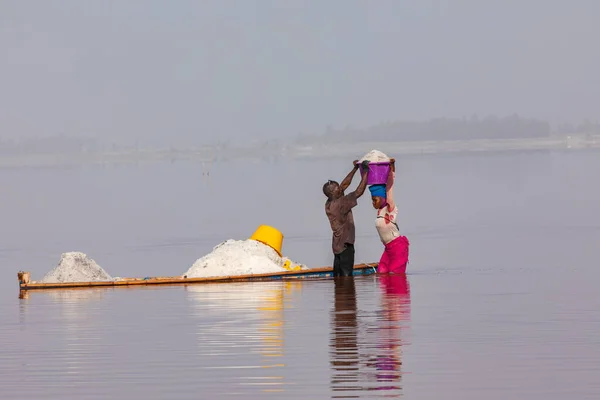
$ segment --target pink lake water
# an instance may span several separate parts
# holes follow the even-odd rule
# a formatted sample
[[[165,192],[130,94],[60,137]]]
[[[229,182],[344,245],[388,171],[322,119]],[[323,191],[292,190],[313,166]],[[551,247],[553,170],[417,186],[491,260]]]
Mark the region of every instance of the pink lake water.
[[[341,180],[352,164],[345,160],[253,164],[231,163],[214,165],[209,179],[203,176],[201,165],[190,163],[51,169],[0,169],[2,187],[0,243],[0,399],[195,399],[200,398],[293,399],[405,397],[411,399],[453,398],[462,399],[596,399],[600,397],[600,300],[598,258],[600,239],[600,156],[595,152],[409,157],[398,161],[397,185],[400,225],[411,242],[408,276],[389,279],[373,276],[342,280],[238,283],[173,287],[32,292],[20,300],[16,272],[28,269],[37,280],[56,265],[63,251],[84,251],[113,276],[179,275],[222,240],[247,238],[260,223],[275,225],[285,234],[284,254],[313,267],[331,265],[329,226],[323,210],[322,183],[328,179]],[[374,212],[365,196],[355,211],[357,230],[356,263],[377,261],[382,251],[374,226]]]

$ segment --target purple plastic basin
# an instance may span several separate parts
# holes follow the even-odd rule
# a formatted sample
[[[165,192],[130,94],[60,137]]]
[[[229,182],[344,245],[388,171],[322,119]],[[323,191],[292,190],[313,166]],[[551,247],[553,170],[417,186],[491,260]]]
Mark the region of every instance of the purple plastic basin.
[[[386,184],[388,176],[390,169],[390,162],[370,162],[369,165],[368,185],[382,184]],[[363,171],[363,167],[361,164],[361,172]]]

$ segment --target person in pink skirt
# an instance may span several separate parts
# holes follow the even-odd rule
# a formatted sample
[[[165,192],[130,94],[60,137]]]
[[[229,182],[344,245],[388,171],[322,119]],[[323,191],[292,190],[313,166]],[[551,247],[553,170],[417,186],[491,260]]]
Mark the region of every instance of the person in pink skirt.
[[[395,160],[391,158],[391,167],[386,184],[371,185],[369,189],[371,193],[373,206],[377,211],[376,224],[376,228],[381,240],[384,245],[384,250],[379,263],[377,271],[380,274],[405,274],[408,262],[409,250],[409,242],[407,238],[400,233],[397,221],[398,211],[393,196],[393,188],[395,177]]]

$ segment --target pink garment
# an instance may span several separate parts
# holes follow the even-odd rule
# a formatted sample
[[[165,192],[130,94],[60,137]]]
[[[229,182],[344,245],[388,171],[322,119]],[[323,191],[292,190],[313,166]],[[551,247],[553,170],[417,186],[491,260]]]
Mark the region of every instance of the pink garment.
[[[377,272],[383,274],[387,273],[400,274],[405,274],[408,261],[409,251],[409,241],[405,236],[401,236],[386,244],[378,266]]]
[[[410,287],[408,279],[406,275],[400,275],[396,276],[392,275],[387,275],[379,277],[380,286],[386,301],[389,301],[393,299],[400,299],[400,308],[409,306],[410,302]],[[389,304],[385,303],[386,309],[390,308],[395,310],[398,307],[387,307]]]
[[[382,301],[381,316],[378,329],[378,338],[376,366],[377,372],[378,390],[401,389],[402,347],[404,343],[402,332],[410,318],[410,288],[407,274],[384,274],[378,278],[382,291]]]

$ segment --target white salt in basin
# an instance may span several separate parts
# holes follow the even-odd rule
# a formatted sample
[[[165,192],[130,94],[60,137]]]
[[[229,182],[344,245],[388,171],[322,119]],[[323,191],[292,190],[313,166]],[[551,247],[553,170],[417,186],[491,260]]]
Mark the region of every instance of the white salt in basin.
[[[371,150],[371,151],[364,155],[359,161],[360,162],[366,161],[373,162],[388,162],[390,161],[390,157],[389,157],[384,153],[378,150]]]

